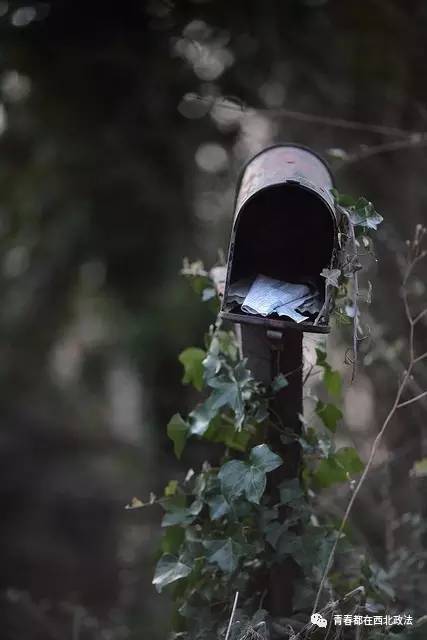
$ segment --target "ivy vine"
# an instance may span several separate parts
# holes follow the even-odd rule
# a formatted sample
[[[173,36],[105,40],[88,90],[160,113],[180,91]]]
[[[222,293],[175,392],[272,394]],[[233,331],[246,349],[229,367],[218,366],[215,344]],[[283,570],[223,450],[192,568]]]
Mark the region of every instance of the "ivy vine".
[[[241,357],[236,336],[217,319],[208,331],[203,347],[189,347],[178,356],[183,368],[183,384],[190,385],[203,394],[199,403],[188,415],[174,414],[166,427],[177,459],[194,438],[213,443],[212,457],[197,470],[189,469],[182,483],[171,479],[161,497],[151,496],[148,504],[134,498],[130,507],[159,504],[163,511],[162,525],[163,533],[153,583],[159,592],[168,591],[174,603],[173,638],[187,640],[241,640],[245,638],[298,638],[306,627],[318,586],[332,547],[337,541],[339,523],[326,517],[318,507],[321,491],[340,483],[347,483],[351,489],[353,478],[363,470],[363,464],[355,447],[337,445],[343,415],[340,405],[342,390],[341,374],[328,362],[325,344],[318,343],[315,362],[305,379],[315,372],[322,376],[317,396],[310,392],[313,414],[303,418],[300,434],[284,429],[270,409],[271,399],[288,384],[282,374],[267,386],[254,379],[245,359]],[[334,191],[336,206],[340,213],[339,248],[336,264],[322,272],[326,280],[328,304],[334,299],[336,322],[354,323],[353,368],[357,358],[357,345],[361,332],[359,303],[370,301],[371,285],[365,290],[360,289],[358,280],[362,254],[372,253],[372,233],[383,219],[365,198],[354,199]],[[346,530],[340,534],[335,560],[339,570],[329,575],[329,593],[338,598],[334,606],[346,613],[363,600],[363,607],[377,611],[389,605],[392,592],[385,573],[362,553],[357,563],[346,566],[348,555],[353,553],[351,536]],[[289,558],[298,566],[292,616],[272,618],[264,607],[271,568]],[[302,452],[302,468],[299,477],[283,480],[275,493],[266,491],[269,475],[286,463],[272,448],[270,434],[279,428],[283,442],[297,442]],[[201,263],[184,261],[183,273],[202,300],[217,311],[218,307],[214,282]],[[232,620],[229,613],[238,591],[238,607]],[[382,637],[377,630],[370,638]]]

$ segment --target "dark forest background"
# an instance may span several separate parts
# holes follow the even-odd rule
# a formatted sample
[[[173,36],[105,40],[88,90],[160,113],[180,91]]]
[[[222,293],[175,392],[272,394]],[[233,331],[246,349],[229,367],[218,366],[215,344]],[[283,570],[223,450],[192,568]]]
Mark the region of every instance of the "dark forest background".
[[[166,638],[168,601],[156,594],[150,585],[158,535],[159,512],[124,510],[130,498],[161,490],[167,479],[194,464],[198,454],[188,451],[182,464],[176,462],[164,428],[171,415],[192,405],[194,394],[180,384],[182,372],[176,355],[189,344],[200,344],[211,317],[179,275],[183,256],[213,264],[227,247],[236,178],[241,165],[259,149],[278,141],[308,144],[332,164],[340,190],[371,198],[386,219],[378,235],[373,302],[369,312],[370,337],[364,347],[364,366],[345,396],[346,426],[364,456],[392,397],[398,374],[404,369],[405,319],[399,296],[400,257],[416,223],[427,220],[427,90],[426,79],[427,3],[423,0],[210,0],[129,0],[125,2],[58,0],[54,2],[0,2],[0,551],[0,637],[5,640]],[[395,420],[352,520],[359,544],[386,568],[397,553],[422,554],[422,529],[426,508],[424,481],[409,475],[414,462],[426,454],[425,402],[407,408]],[[393,586],[413,590],[414,607],[427,601],[425,579],[415,586],[413,570],[404,561]],[[332,359],[344,372],[345,332],[331,338]],[[414,295],[425,295],[425,274],[416,281]],[[416,384],[426,389],[427,365],[422,366]],[[342,512],[339,491],[326,508]],[[420,345],[427,335],[425,323],[420,332]]]

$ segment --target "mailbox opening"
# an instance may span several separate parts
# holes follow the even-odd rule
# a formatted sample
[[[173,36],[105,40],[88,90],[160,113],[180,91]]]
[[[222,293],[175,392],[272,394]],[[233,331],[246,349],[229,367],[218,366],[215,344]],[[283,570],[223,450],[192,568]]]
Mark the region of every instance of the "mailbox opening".
[[[296,182],[291,181],[268,186],[256,192],[242,206],[235,220],[230,248],[226,289],[226,294],[232,285],[243,280],[253,280],[260,275],[279,280],[286,283],[308,283],[318,293],[321,306],[325,299],[325,280],[320,274],[323,268],[330,268],[334,253],[336,230],[336,224],[333,210],[323,197],[313,190]],[[291,325],[302,330],[329,331],[327,326],[313,325],[316,314],[309,314],[304,322],[298,324],[287,318],[280,317],[273,312],[267,318],[245,313],[238,304],[227,305],[226,297],[224,301],[223,316],[238,322],[260,323],[277,327]]]

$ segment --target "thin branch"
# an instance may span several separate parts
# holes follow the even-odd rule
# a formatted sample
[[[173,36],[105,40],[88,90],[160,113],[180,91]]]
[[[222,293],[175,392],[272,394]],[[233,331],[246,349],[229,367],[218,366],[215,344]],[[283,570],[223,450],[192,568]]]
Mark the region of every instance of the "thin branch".
[[[417,324],[426,314],[427,316],[427,308],[423,310],[413,319],[414,324]]]
[[[335,128],[369,132],[392,137],[402,137],[407,139],[409,137],[423,135],[424,132],[411,131],[411,130],[372,123],[368,123],[304,112],[282,108],[277,108],[255,107],[248,105],[232,96],[223,96],[222,100],[216,100],[198,95],[193,95],[192,99],[209,104],[216,109],[224,109],[241,112],[248,112],[265,113],[271,116],[277,116],[298,121],[306,122],[310,124],[321,124]]]
[[[341,169],[351,164],[365,160],[373,156],[410,148],[421,148],[427,146],[427,133],[415,133],[413,134],[409,134],[407,138],[364,148],[360,151],[347,155],[337,169]]]
[[[414,364],[418,363],[427,358],[427,352],[424,353],[414,359]]]
[[[237,591],[235,595],[234,602],[227,630],[224,640],[229,640],[229,638],[235,614],[236,609],[239,596],[239,592]]]
[[[417,225],[413,241],[409,245],[409,252],[407,265],[403,279],[403,298],[406,314],[410,328],[409,335],[409,363],[396,392],[395,398],[379,432],[374,440],[367,462],[359,480],[350,498],[327,561],[318,589],[313,608],[313,613],[316,612],[322,592],[334,559],[337,547],[345,528],[355,501],[359,494],[361,489],[372,466],[376,453],[389,424],[398,409],[421,399],[427,392],[419,394],[410,400],[405,402],[401,403],[401,397],[410,380],[415,359],[414,352],[414,331],[415,325],[410,311],[408,299],[408,292],[406,286],[415,265],[424,254],[420,249],[420,242],[423,238],[425,234],[425,230],[421,225]]]
[[[397,409],[407,406],[415,402],[416,402],[427,395],[427,391],[424,391],[418,395],[408,400],[398,404],[397,407]]]

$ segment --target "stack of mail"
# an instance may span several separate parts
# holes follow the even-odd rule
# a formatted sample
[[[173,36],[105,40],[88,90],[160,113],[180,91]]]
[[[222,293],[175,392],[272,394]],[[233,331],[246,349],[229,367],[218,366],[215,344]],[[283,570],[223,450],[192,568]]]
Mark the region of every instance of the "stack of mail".
[[[319,293],[308,283],[288,283],[265,276],[259,274],[254,281],[245,279],[231,284],[227,298],[227,304],[240,305],[243,312],[250,314],[260,315],[265,317],[274,314],[281,316],[286,316],[298,323],[308,319],[305,314],[314,314],[320,312],[321,304]]]

